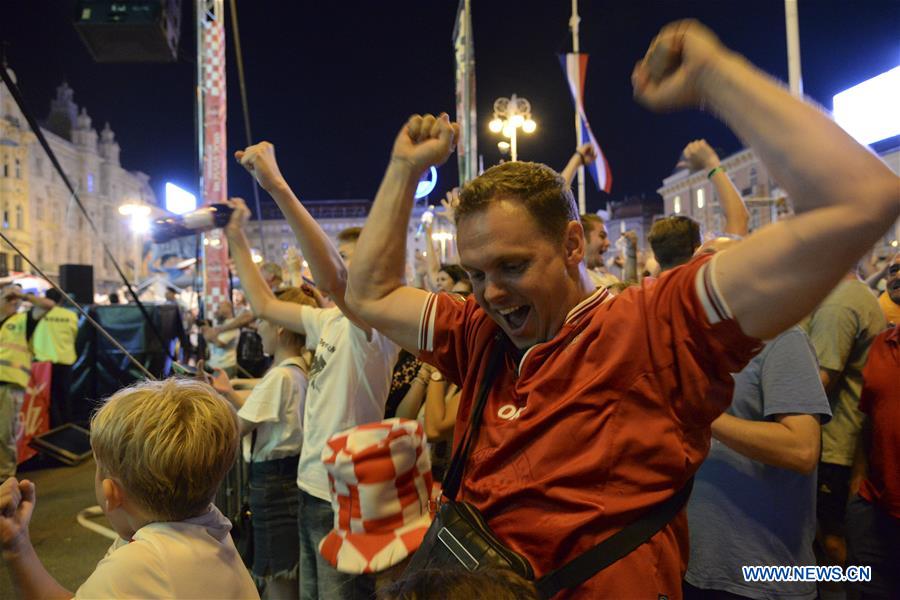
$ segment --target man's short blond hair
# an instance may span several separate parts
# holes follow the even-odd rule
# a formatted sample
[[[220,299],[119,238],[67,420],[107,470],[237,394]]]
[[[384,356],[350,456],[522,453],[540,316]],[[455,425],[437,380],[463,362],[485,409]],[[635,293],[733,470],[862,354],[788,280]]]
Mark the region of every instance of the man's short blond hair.
[[[237,418],[234,412],[210,386],[199,381],[184,379],[168,379],[163,381],[146,382],[123,389],[112,396],[93,416],[91,426],[91,444],[103,476],[117,479],[132,499],[152,517],[164,521],[180,521],[203,513],[213,498],[222,480],[235,461],[239,438]]]

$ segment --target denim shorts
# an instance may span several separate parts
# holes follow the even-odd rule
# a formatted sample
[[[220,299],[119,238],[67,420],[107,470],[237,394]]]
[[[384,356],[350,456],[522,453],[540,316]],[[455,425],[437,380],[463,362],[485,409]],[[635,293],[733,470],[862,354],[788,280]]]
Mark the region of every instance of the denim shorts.
[[[254,549],[254,556],[251,571],[256,577],[265,577],[296,569],[299,562],[299,542],[296,524],[298,517],[298,491],[296,483],[298,456],[294,456],[275,460],[251,463],[249,481],[249,503],[252,514]]]

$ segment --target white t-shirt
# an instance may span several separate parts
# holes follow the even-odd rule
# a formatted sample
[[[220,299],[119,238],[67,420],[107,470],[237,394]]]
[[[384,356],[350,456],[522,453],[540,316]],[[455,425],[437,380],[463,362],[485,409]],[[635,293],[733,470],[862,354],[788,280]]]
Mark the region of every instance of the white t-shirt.
[[[302,428],[302,417],[308,381],[303,360],[297,357],[292,357],[271,368],[254,388],[237,414],[246,421],[257,423],[255,448],[252,456],[254,463],[299,455],[303,439]],[[250,461],[252,434],[246,434],[243,439],[243,456],[245,461]]]
[[[309,373],[309,382],[303,419],[304,437],[298,469],[298,487],[313,496],[328,501],[330,497],[327,473],[321,460],[321,453],[328,439],[336,433],[361,424],[381,421],[384,417],[385,404],[390,388],[393,367],[399,354],[399,347],[386,337],[373,329],[370,342],[364,331],[355,325],[336,308],[322,309],[302,306],[301,316],[307,336],[307,347],[316,351]]]
[[[131,542],[119,539],[114,542],[95,570],[76,592],[75,597],[80,599],[139,598],[169,599],[176,598],[259,599],[257,590],[229,535],[230,522],[211,504],[207,513],[184,521],[151,523],[141,528],[135,533]]]
[[[225,344],[225,347],[221,347],[213,343],[209,343],[210,355],[208,365],[213,368],[227,369],[236,367],[237,361],[237,354],[236,354],[238,339],[240,334],[240,330],[229,330],[218,335],[219,341]]]

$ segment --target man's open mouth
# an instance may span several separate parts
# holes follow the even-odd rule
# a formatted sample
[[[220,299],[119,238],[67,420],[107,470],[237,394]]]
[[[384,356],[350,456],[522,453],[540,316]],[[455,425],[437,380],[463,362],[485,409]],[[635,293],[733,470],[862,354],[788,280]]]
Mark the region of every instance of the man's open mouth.
[[[525,305],[511,307],[500,309],[496,311],[506,322],[511,331],[517,330],[523,326],[527,318],[531,308]]]

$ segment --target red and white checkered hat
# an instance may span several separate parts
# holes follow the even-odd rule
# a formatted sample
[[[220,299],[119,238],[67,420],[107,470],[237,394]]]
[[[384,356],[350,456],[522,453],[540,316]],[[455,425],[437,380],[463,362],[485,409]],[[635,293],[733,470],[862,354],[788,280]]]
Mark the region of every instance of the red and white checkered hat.
[[[332,506],[335,514],[334,529],[319,543],[319,550],[323,557],[339,571],[354,574],[380,572],[401,562],[418,548],[430,524],[429,501],[432,484],[430,460],[422,427],[417,421],[394,418],[380,422],[358,426],[330,437],[322,453],[322,459],[329,475]]]

